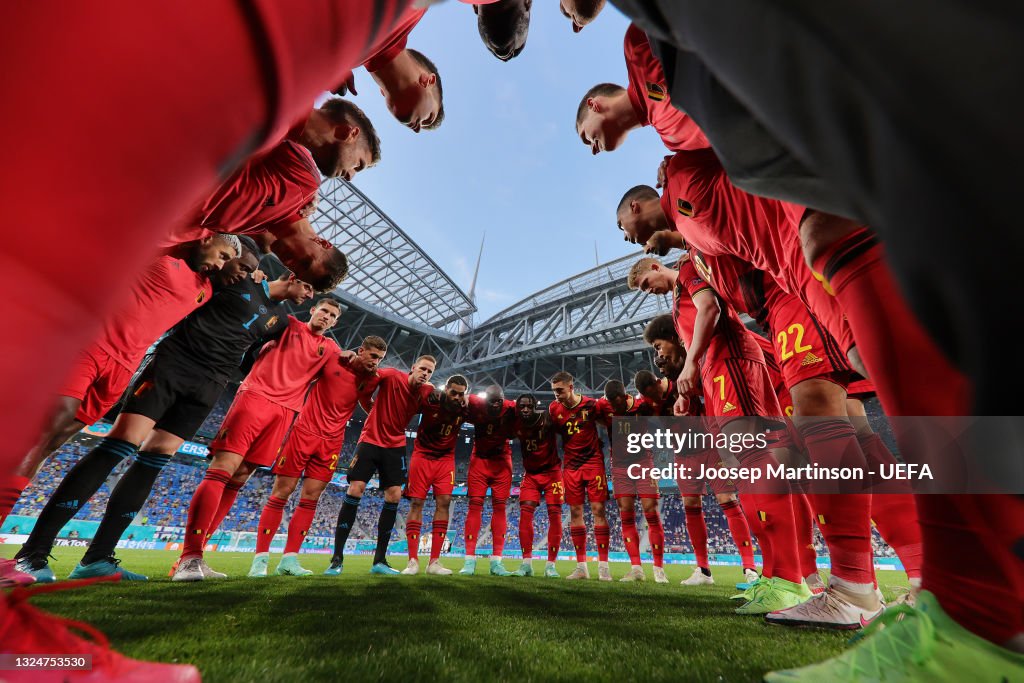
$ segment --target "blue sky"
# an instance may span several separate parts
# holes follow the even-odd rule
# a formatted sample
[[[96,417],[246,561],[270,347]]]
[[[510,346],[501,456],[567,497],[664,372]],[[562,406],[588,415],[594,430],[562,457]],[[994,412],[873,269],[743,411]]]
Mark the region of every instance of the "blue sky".
[[[593,156],[574,134],[574,115],[583,92],[600,81],[626,83],[622,43],[628,21],[611,5],[580,34],[573,34],[568,21],[559,13],[557,0],[535,0],[528,42],[522,54],[506,64],[493,57],[481,43],[471,7],[452,0],[433,6],[410,36],[409,44],[433,60],[443,78],[446,118],[439,130],[414,134],[391,118],[372,79],[362,68],[355,72],[358,95],[352,99],[373,119],[382,141],[382,163],[356,177],[355,185],[393,218],[459,285],[468,290],[481,237],[486,230],[486,242],[477,290],[478,323],[531,293],[595,265],[595,243],[602,263],[637,248],[624,242],[614,224],[614,209],[623,192],[637,183],[654,183],[657,166],[666,151],[650,127],[634,132],[619,151]]]

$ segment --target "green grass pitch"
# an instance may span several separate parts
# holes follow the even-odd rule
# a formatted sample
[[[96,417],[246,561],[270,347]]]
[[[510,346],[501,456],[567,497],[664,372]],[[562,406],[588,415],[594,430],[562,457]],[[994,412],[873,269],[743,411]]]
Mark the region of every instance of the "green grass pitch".
[[[486,558],[479,559],[476,577],[450,576],[381,577],[369,575],[370,557],[349,557],[342,577],[321,577],[329,559],[323,555],[300,556],[302,564],[318,574],[307,577],[245,578],[252,555],[237,553],[211,553],[206,557],[213,568],[230,574],[227,580],[175,585],[166,576],[175,554],[165,551],[124,551],[118,553],[126,568],[149,575],[150,582],[98,585],[32,598],[34,605],[69,618],[87,621],[101,629],[120,652],[137,658],[196,664],[207,682],[347,680],[456,681],[754,681],[769,670],[807,664],[836,654],[843,650],[850,634],[788,629],[766,625],[761,618],[733,615],[733,584],[742,578],[738,568],[715,567],[716,586],[693,588],[678,585],[693,567],[668,566],[669,585],[654,585],[648,564],[643,585],[597,582],[595,563],[591,563],[592,581],[488,576]],[[77,563],[83,548],[58,548],[50,567],[64,578]],[[907,585],[903,573],[879,572],[881,586]],[[461,567],[461,559],[447,558],[442,561],[454,571]],[[613,577],[621,577],[628,567],[612,563]],[[11,557],[17,548],[3,545],[0,556]],[[561,562],[558,569],[565,577],[573,563]],[[404,557],[390,559],[397,568],[405,567]],[[506,560],[507,569],[516,569],[518,561]],[[280,556],[273,555],[270,568],[272,574]]]

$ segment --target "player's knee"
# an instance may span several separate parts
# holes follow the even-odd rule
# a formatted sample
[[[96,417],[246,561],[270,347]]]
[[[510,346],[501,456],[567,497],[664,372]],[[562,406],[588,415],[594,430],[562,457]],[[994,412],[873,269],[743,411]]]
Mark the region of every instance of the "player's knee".
[[[401,487],[390,487],[385,490],[384,498],[386,503],[396,503],[400,501],[401,497]]]
[[[722,494],[716,494],[716,499],[719,504],[725,504],[738,501],[736,493],[724,493]],[[683,503],[689,505],[685,502],[686,498]]]
[[[702,500],[700,496],[683,496],[683,503],[685,507],[702,507]]]
[[[469,506],[471,507],[482,508],[484,501],[483,497],[471,497],[469,501]]]
[[[798,416],[838,416],[846,414],[846,392],[842,387],[832,382],[821,379],[812,379],[801,382],[792,388],[791,393],[794,405],[794,414]]]
[[[451,502],[451,495],[436,495],[435,498],[435,508],[443,508],[447,509]]]
[[[848,219],[814,210],[808,210],[800,224],[799,231],[803,253],[805,260],[809,266],[813,266],[838,240],[858,229],[859,225],[855,222]]]
[[[657,504],[657,500],[652,498],[641,498],[641,507],[645,513],[657,512],[658,508]]]

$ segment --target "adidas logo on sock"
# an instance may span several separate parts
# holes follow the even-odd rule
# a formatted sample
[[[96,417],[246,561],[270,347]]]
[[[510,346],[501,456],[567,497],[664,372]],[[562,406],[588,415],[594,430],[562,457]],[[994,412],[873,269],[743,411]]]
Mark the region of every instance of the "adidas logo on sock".
[[[805,356],[801,362],[801,366],[804,367],[815,364],[823,362],[823,359],[817,356],[810,352],[808,352]]]

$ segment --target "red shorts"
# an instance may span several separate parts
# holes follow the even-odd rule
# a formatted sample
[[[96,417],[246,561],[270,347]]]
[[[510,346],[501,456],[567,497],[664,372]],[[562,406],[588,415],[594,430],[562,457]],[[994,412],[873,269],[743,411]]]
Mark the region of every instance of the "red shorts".
[[[565,491],[561,470],[556,468],[545,472],[532,474],[527,472],[522,479],[519,498],[521,502],[535,502],[539,504],[542,495],[548,505],[562,505],[565,500]]]
[[[58,393],[82,402],[74,418],[88,426],[94,424],[116,404],[130,383],[133,373],[115,360],[104,350],[96,344],[78,354],[71,370]]]
[[[273,470],[275,475],[297,478],[304,474],[306,478],[324,482],[330,482],[335,472],[344,438],[344,434],[329,438],[324,438],[300,428],[296,428],[291,431],[281,451]]]
[[[863,400],[876,396],[876,390],[871,380],[865,379],[857,379],[849,384],[847,388],[848,394],[848,398]]]
[[[268,466],[274,463],[281,449],[281,444],[288,429],[296,415],[294,411],[273,402],[251,391],[240,391],[233,402],[216,437],[210,445],[211,453],[224,451],[243,455],[246,462],[261,466]]]
[[[491,495],[498,499],[507,499],[511,493],[512,475],[512,464],[511,457],[490,459],[475,457],[471,457],[468,474],[468,495],[472,497],[482,497],[487,495],[487,489],[491,488]]]
[[[804,381],[811,379],[829,379],[845,386],[851,372],[846,356],[832,336],[811,313],[801,299],[780,290],[778,295],[769,304],[768,325],[776,359],[787,387],[791,388]]]
[[[640,469],[654,467],[652,462],[634,463],[629,467],[611,467],[611,486],[616,498],[662,498],[657,489],[657,479],[650,476],[640,478]],[[631,467],[635,476],[630,476]]]
[[[726,345],[713,342],[707,353],[701,366],[701,374],[709,428],[720,428],[732,420],[745,416],[760,416],[778,419],[783,414],[764,362],[740,358],[729,358]]]
[[[404,494],[406,498],[425,499],[432,488],[435,496],[440,495],[451,495],[454,489],[455,473],[456,468],[454,456],[439,458],[428,458],[414,450],[409,462],[407,480]],[[511,481],[511,471],[508,479]]]
[[[603,460],[585,464],[578,469],[563,469],[562,476],[565,487],[565,501],[570,505],[582,505],[585,501],[585,496],[592,502],[603,502],[608,500],[607,476]]]
[[[684,479],[677,478],[676,482],[681,496],[703,496],[709,486],[714,495],[733,493],[737,490],[734,483],[716,478],[708,480],[698,476],[702,465],[706,468],[716,468],[724,466],[717,450],[709,449],[693,455],[682,456],[675,458],[676,464],[687,468],[686,473],[689,477]]]

